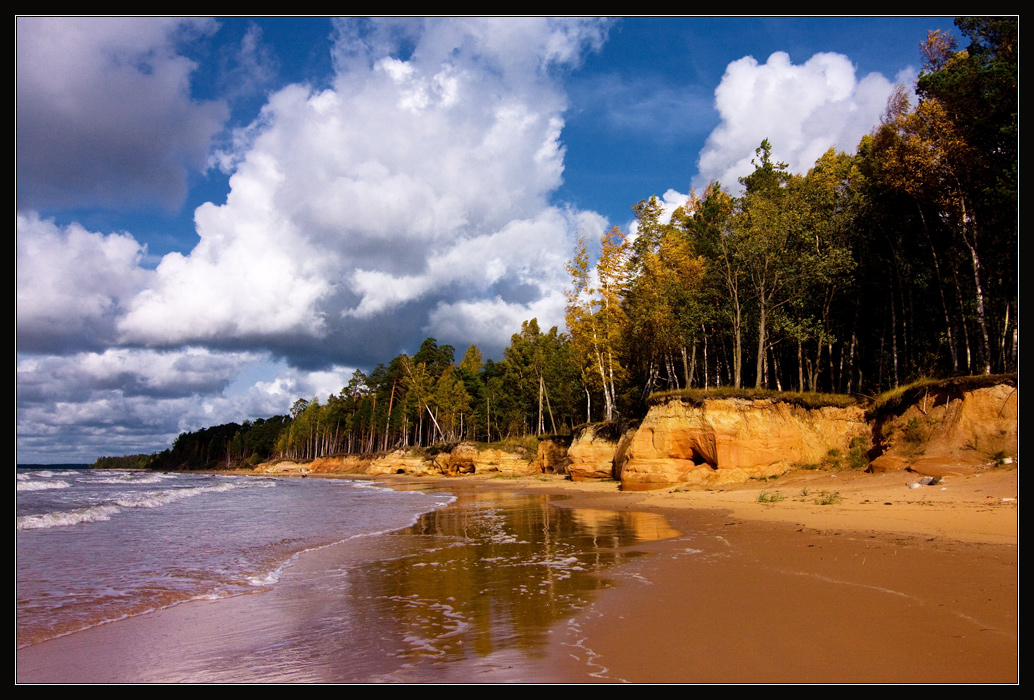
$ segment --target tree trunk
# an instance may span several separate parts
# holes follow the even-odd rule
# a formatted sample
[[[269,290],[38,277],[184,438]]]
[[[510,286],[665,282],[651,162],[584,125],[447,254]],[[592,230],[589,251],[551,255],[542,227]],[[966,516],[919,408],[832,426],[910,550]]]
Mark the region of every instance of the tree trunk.
[[[756,377],[755,388],[762,388],[764,381],[764,374],[766,355],[766,310],[763,298],[759,304],[759,317],[758,346],[756,366]]]
[[[968,214],[963,200],[963,227],[962,238],[971,255],[977,307],[977,319],[981,334],[983,361],[982,372],[988,376],[991,372],[989,335],[987,329],[983,290],[980,275],[980,262],[975,243],[977,235],[975,222]],[[972,232],[968,235],[967,230],[971,228]]]

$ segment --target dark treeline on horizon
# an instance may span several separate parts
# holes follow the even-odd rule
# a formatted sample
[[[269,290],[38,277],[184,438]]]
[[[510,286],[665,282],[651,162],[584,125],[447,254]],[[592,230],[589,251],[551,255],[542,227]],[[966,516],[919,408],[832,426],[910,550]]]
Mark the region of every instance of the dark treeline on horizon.
[[[739,197],[714,182],[677,209],[666,224],[656,197],[633,206],[638,227],[633,237],[615,227],[602,238],[597,266],[590,265],[587,240],[580,241],[571,261],[566,333],[526,320],[499,362],[485,359],[473,344],[457,363],[454,347],[428,338],[414,356],[401,355],[367,373],[357,370],[337,396],[297,400],[288,415],[182,433],[171,449],[157,455],[111,458],[153,468],[197,468],[253,464],[274,457],[306,460],[337,453],[368,453],[466,440],[491,441],[528,435],[567,433],[584,422],[641,417],[651,392],[671,389],[729,387],[873,395],[923,377],[1015,372],[1017,365],[1018,312],[1017,183],[1017,22],[1015,18],[958,18],[955,24],[970,43],[961,49],[948,34],[934,31],[923,45],[924,67],[917,84],[918,104],[912,106],[903,88],[891,100],[881,124],[861,140],[854,155],[828,150],[805,175],[794,174],[771,156],[777,145],[762,141]]]

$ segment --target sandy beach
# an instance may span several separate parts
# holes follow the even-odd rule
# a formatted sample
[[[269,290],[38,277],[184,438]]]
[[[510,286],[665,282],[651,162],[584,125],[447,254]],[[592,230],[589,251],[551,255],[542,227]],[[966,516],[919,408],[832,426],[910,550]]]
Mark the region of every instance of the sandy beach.
[[[1014,467],[945,478],[942,484],[909,488],[910,474],[869,475],[852,472],[799,471],[777,479],[707,490],[673,488],[622,493],[615,482],[570,482],[558,477],[377,478],[398,488],[443,489],[457,493],[458,501],[435,514],[434,521],[462,528],[470,515],[490,507],[516,522],[526,515],[566,520],[578,535],[581,561],[589,551],[600,563],[596,568],[572,567],[555,581],[535,581],[517,566],[505,581],[515,592],[549,584],[551,595],[516,596],[512,610],[478,610],[479,588],[468,585],[463,573],[475,559],[452,549],[448,592],[430,590],[431,570],[440,560],[410,558],[414,551],[442,549],[445,529],[372,538],[303,555],[283,580],[267,592],[214,601],[198,601],[117,622],[18,650],[17,682],[541,682],[909,682],[1014,683],[1018,681],[1017,472]],[[346,579],[352,593],[394,586],[394,595],[367,596],[381,607],[345,632],[334,623],[333,601],[342,599]],[[422,633],[435,640],[434,652],[399,660],[379,657],[381,626],[409,642]],[[561,544],[548,538],[540,549]],[[759,503],[763,491],[773,502]]]

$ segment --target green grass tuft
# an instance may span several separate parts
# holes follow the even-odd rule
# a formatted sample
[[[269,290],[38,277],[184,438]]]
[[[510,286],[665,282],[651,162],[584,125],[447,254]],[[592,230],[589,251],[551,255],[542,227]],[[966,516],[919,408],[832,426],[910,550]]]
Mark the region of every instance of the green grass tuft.
[[[863,437],[856,437],[851,440],[847,460],[848,466],[853,469],[867,469],[870,463],[868,457],[868,440]]]
[[[842,496],[837,491],[826,491],[824,490],[819,493],[815,501],[819,505],[833,505],[838,503],[842,500]]]

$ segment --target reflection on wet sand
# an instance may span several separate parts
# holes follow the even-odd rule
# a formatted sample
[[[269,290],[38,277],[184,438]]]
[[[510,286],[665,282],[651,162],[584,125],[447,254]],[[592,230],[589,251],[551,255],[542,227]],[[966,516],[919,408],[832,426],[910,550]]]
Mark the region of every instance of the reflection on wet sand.
[[[517,649],[531,657],[541,655],[551,627],[584,607],[591,592],[608,584],[598,574],[641,553],[623,549],[640,542],[678,535],[660,515],[550,506],[548,496],[482,492],[460,495],[459,501],[448,508],[425,514],[415,526],[397,534],[410,542],[405,555],[366,564],[351,576],[362,628],[380,627],[379,636],[410,671],[418,664],[431,673],[431,667]],[[396,680],[432,680],[405,674]]]

